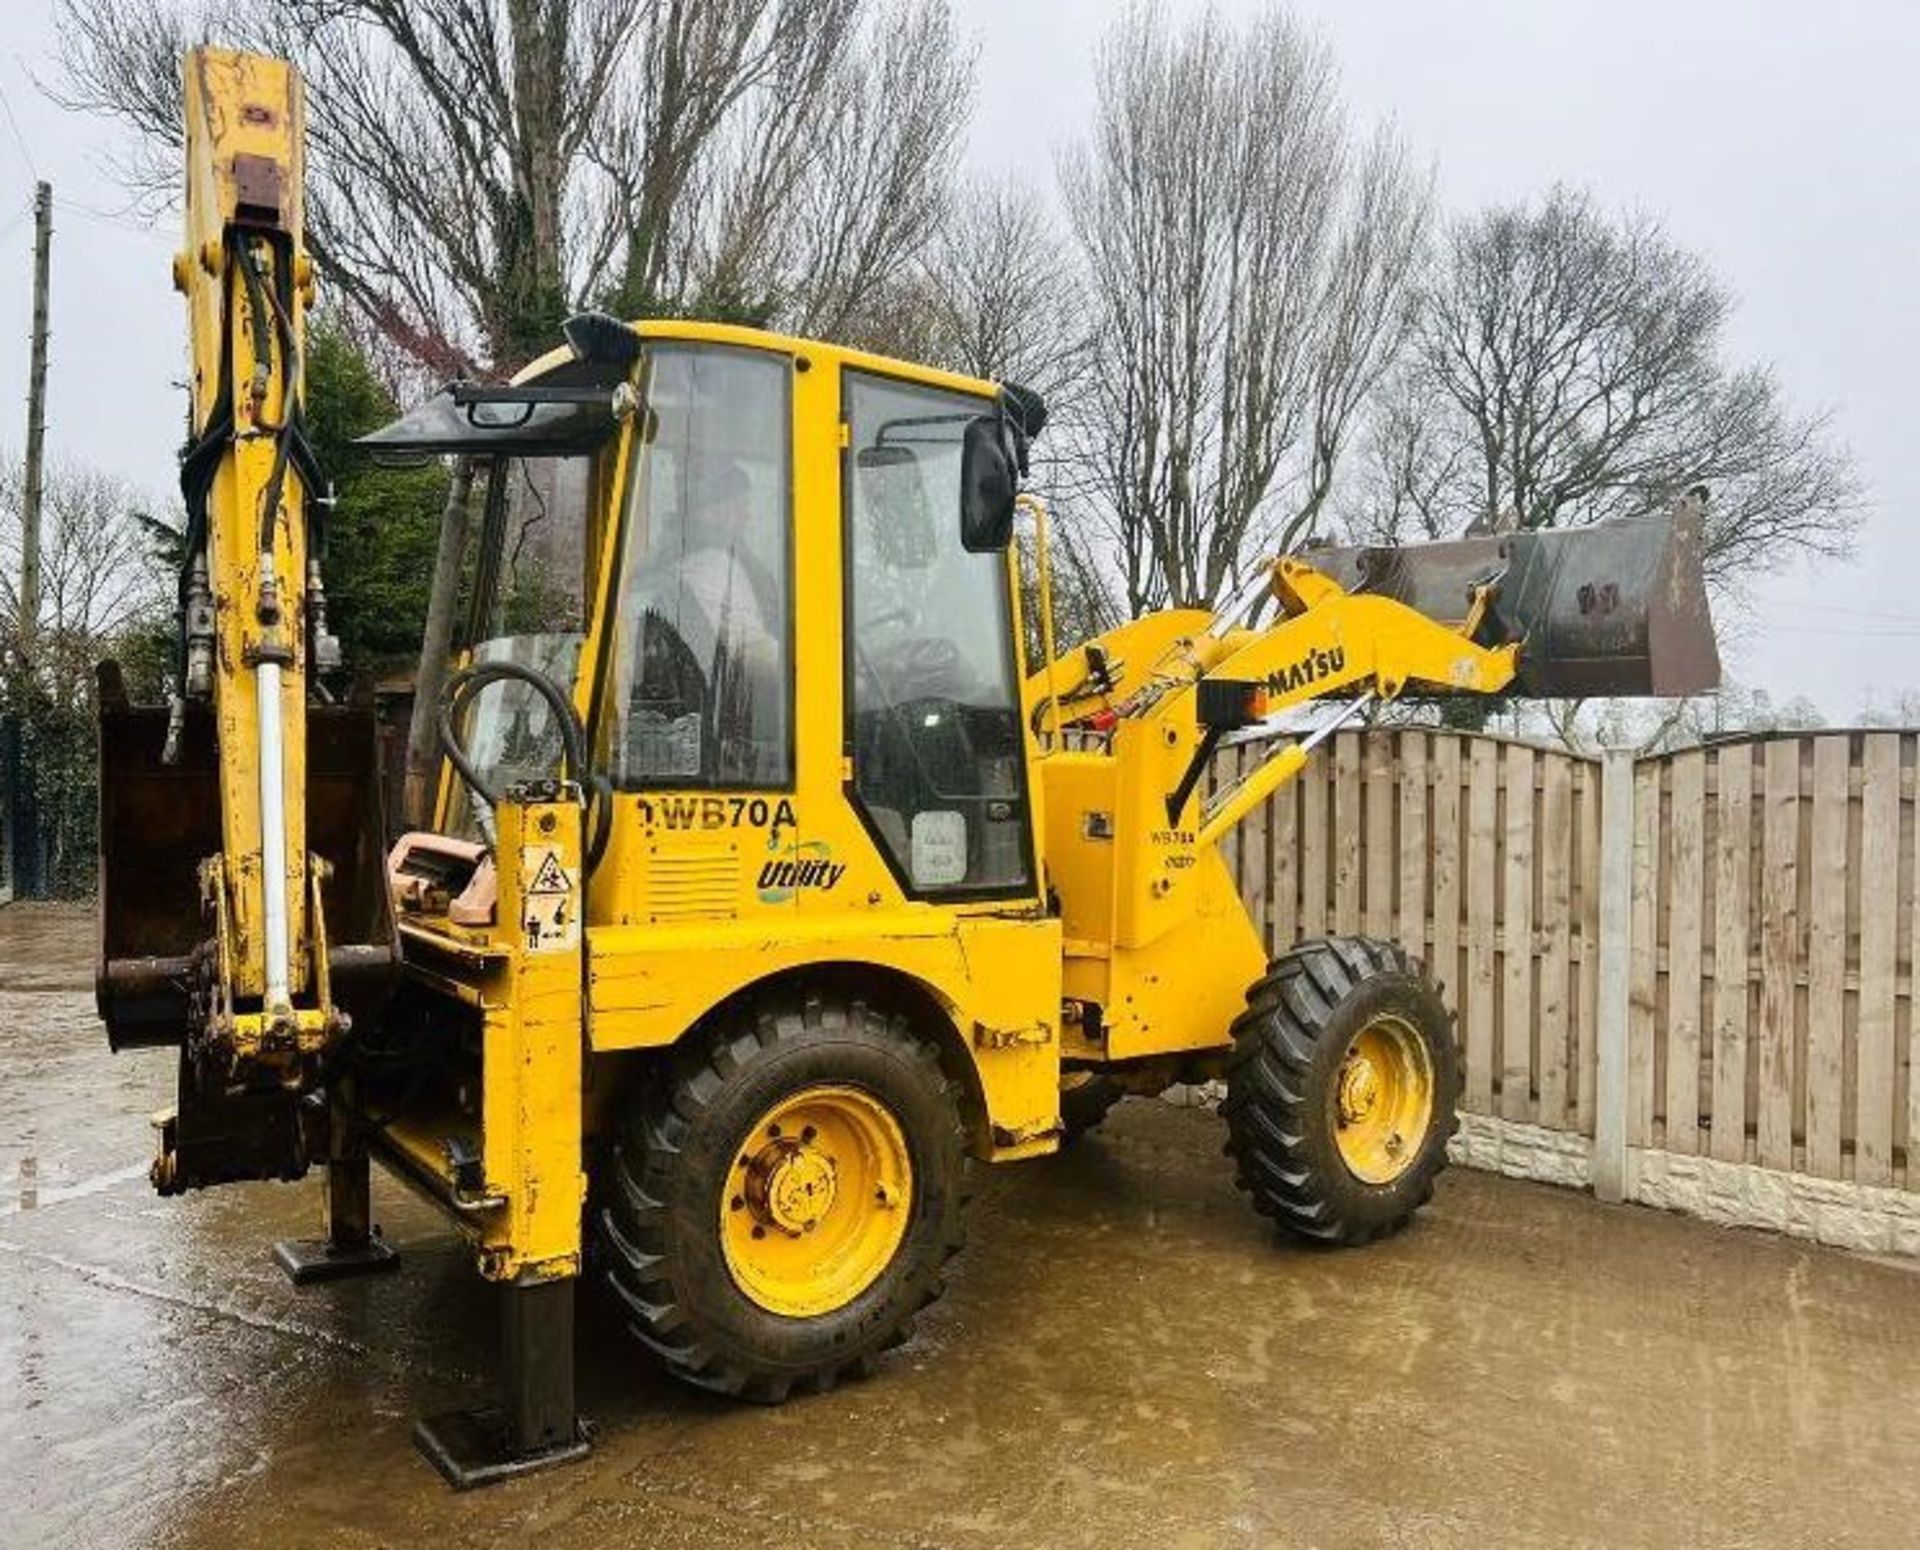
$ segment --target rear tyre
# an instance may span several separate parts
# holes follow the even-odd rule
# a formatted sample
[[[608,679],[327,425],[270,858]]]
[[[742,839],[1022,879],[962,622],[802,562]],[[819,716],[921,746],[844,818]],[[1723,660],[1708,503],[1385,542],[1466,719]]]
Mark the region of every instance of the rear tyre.
[[[819,1390],[867,1368],[876,1352],[907,1337],[915,1313],[941,1293],[943,1264],[960,1247],[964,1146],[955,1103],[932,1048],[913,1037],[905,1021],[855,1000],[783,994],[748,1005],[678,1054],[670,1073],[633,1098],[599,1183],[595,1229],[605,1274],[637,1337],[678,1376],[705,1389],[775,1403],[797,1386]]]
[[[1125,1094],[1124,1089],[1111,1078],[1094,1072],[1064,1072],[1062,1078],[1060,1101],[1063,1145],[1070,1145],[1100,1124]]]
[[[1360,938],[1333,938],[1301,944],[1274,961],[1248,993],[1248,1008],[1236,1021],[1224,1114],[1239,1187],[1250,1191],[1255,1207],[1292,1234],[1327,1244],[1353,1245],[1397,1232],[1430,1197],[1457,1123],[1460,1067],[1451,1014],[1415,960],[1395,944]]]

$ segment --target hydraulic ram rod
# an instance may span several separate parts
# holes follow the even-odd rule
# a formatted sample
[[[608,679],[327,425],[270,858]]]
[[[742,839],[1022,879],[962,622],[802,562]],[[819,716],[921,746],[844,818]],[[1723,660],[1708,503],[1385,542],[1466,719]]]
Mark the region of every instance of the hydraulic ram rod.
[[[1201,849],[1218,843],[1254,808],[1299,773],[1312,751],[1375,700],[1376,693],[1368,690],[1347,703],[1302,740],[1282,748],[1222,796],[1216,807],[1205,816],[1196,843]]]
[[[262,659],[255,668],[258,727],[258,773],[263,901],[263,1002],[269,1015],[288,1010],[291,1000],[288,934],[288,903],[286,853],[285,755],[282,734],[282,676],[279,661]],[[262,587],[271,588],[273,581],[271,550],[262,552]]]

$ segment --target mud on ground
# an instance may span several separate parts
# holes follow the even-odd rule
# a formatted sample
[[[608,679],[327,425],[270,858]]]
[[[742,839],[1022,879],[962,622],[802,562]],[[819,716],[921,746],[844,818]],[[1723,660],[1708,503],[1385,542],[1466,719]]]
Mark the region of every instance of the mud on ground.
[[[450,1493],[409,1444],[412,1417],[484,1398],[493,1354],[492,1306],[454,1235],[428,1210],[377,1177],[375,1211],[406,1257],[398,1276],[296,1291],[268,1260],[271,1241],[317,1230],[318,1184],[245,1186],[162,1202],[147,1187],[148,1113],[171,1101],[169,1052],[109,1056],[90,1003],[91,920],[83,910],[0,908],[0,1479],[9,1483],[0,1543],[199,1546],[562,1543],[567,1545],[1025,1548],[1032,1546],[1898,1546],[1920,1544],[1920,1277],[1815,1247],[1456,1170],[1413,1231],[1359,1253],[1317,1253],[1278,1240],[1233,1191],[1211,1114],[1135,1100],[1071,1155],[991,1172],[949,1294],[874,1380],[774,1410],[725,1404],[667,1381],[629,1342],[599,1297],[582,1299],[582,1406],[599,1426],[587,1463],[470,1496]]]

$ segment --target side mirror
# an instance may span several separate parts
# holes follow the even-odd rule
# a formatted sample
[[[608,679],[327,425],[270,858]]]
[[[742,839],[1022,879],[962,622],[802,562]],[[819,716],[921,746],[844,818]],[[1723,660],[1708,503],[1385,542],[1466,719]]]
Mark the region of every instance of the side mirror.
[[[1012,539],[1016,493],[1015,459],[1008,435],[998,417],[980,416],[969,421],[963,434],[961,467],[960,518],[962,547],[969,553],[1004,552]]]

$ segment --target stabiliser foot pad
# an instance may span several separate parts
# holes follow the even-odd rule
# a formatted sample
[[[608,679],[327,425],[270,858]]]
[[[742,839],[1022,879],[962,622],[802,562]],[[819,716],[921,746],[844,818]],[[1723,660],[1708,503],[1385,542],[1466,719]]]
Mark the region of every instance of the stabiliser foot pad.
[[[416,1421],[413,1432],[414,1443],[455,1490],[466,1490],[501,1482],[586,1457],[592,1448],[585,1424],[576,1423],[572,1439],[529,1451],[513,1449],[508,1421],[503,1411],[494,1409],[449,1412]]]
[[[324,1239],[282,1240],[273,1245],[273,1258],[295,1285],[302,1285],[395,1270],[400,1266],[400,1253],[377,1234],[358,1247],[340,1249]]]

